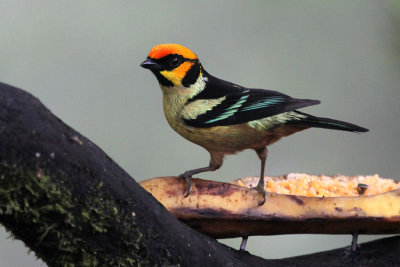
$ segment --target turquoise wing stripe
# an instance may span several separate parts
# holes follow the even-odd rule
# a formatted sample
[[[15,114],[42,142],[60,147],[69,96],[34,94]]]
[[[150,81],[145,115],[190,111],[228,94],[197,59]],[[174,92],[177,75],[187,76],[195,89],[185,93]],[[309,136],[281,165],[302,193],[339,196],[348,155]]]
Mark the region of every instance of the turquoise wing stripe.
[[[242,105],[246,101],[249,96],[250,95],[244,95],[234,104],[224,110],[226,111],[219,116],[214,119],[209,120],[205,122],[206,124],[213,123],[213,122],[225,119],[235,114]]]
[[[275,98],[270,98],[262,100],[259,101],[253,104],[242,109],[241,111],[247,111],[264,108],[278,103],[284,101],[284,98],[280,97],[273,97]]]

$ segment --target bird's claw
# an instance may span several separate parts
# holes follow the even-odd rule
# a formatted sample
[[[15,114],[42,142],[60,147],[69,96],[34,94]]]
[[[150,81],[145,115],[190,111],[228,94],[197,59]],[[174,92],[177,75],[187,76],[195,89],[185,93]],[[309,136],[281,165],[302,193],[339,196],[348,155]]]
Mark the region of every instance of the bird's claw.
[[[266,192],[264,188],[265,187],[261,185],[257,185],[254,189],[259,192],[262,196],[263,200],[258,203],[258,206],[262,206],[265,203],[266,199]]]
[[[192,179],[191,175],[190,175],[185,172],[185,173],[179,175],[178,177],[182,179],[185,179],[187,183],[188,187],[187,188],[187,192],[184,196],[185,198],[189,196],[192,190]]]

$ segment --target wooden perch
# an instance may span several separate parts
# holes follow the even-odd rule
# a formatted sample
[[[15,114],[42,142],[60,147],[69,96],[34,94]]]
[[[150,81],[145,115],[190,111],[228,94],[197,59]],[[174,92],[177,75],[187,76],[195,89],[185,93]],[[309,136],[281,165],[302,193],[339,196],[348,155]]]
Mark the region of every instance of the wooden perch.
[[[198,231],[216,238],[228,238],[258,235],[297,234],[311,233],[316,234],[400,234],[400,191],[399,184],[389,179],[375,178],[385,184],[394,185],[395,190],[374,195],[365,195],[345,197],[310,197],[267,192],[267,202],[259,207],[260,193],[245,186],[251,179],[254,186],[259,180],[246,178],[229,183],[197,179],[193,179],[193,189],[189,197],[183,197],[187,186],[185,181],[177,177],[161,177],[142,181],[140,184],[179,219]],[[295,175],[291,174],[292,184],[301,179],[304,174]],[[347,185],[346,180],[351,180],[351,177],[340,176],[343,184]],[[277,180],[286,180],[285,176],[280,177],[267,177],[267,182],[270,178]],[[324,180],[335,178],[323,176]]]
[[[362,258],[356,257],[354,253],[344,254],[345,249],[283,260],[265,260],[245,252],[232,249],[203,234],[198,233],[177,220],[165,208],[143,189],[123,170],[106,155],[102,150],[58,119],[35,98],[22,90],[0,83],[0,221],[14,237],[21,240],[40,258],[50,266],[179,266],[267,266],[312,265],[323,260],[325,265],[342,265],[354,260],[360,265],[373,264],[385,265],[392,264],[399,265],[400,241],[398,237],[361,245]]]

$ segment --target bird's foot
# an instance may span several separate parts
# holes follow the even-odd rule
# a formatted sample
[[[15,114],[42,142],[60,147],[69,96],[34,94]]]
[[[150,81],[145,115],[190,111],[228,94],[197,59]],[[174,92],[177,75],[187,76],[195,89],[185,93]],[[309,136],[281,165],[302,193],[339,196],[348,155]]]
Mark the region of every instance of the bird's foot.
[[[192,174],[188,171],[184,173],[179,175],[178,177],[182,179],[185,179],[187,183],[188,187],[187,188],[187,192],[184,197],[185,197],[185,198],[189,196],[192,190]]]
[[[265,203],[266,199],[266,192],[263,185],[261,184],[259,184],[255,187],[254,188],[255,190],[259,192],[262,196],[263,200],[258,203],[258,206],[262,206]]]

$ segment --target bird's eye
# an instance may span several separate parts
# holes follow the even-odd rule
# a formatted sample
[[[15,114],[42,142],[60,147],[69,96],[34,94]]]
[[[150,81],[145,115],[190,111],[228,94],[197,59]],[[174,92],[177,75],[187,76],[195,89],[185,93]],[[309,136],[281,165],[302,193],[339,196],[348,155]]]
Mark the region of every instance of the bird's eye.
[[[170,64],[172,67],[177,67],[180,63],[180,59],[177,57],[175,57],[171,59]]]

